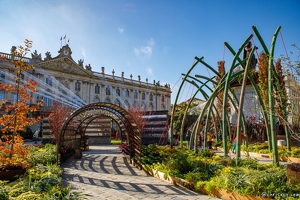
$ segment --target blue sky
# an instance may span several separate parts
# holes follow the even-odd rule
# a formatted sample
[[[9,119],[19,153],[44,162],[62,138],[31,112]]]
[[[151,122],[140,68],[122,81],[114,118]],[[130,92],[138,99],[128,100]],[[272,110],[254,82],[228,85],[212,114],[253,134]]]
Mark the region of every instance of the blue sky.
[[[217,69],[217,62],[224,59],[228,69],[233,57],[226,48],[224,52],[224,41],[228,42],[236,51],[252,32],[251,26],[255,25],[269,48],[273,34],[277,27],[281,25],[281,33],[278,38],[275,53],[277,58],[281,54],[291,56],[292,60],[296,60],[299,53],[291,44],[300,45],[300,0],[254,0],[250,1],[242,0],[110,0],[53,0],[49,1],[31,0],[0,0],[0,16],[1,20],[0,37],[0,52],[9,52],[12,45],[22,45],[25,38],[33,40],[33,46],[32,51],[36,50],[44,57],[48,50],[54,58],[61,46],[60,38],[66,36],[70,41],[69,45],[72,50],[72,57],[76,62],[80,59],[84,59],[84,65],[91,64],[93,71],[101,71],[101,67],[105,66],[105,72],[109,74],[114,70],[116,76],[121,76],[122,71],[128,79],[132,73],[134,80],[140,75],[143,82],[147,77],[150,83],[154,80],[170,84],[173,91],[172,98],[173,103],[180,81],[181,73],[186,73],[194,62],[194,57],[204,56],[204,61]],[[200,64],[193,70],[193,74],[199,74],[207,76],[214,76],[204,66]],[[191,93],[196,90],[187,85],[184,88],[185,93],[181,95],[179,101],[183,101],[191,97]],[[256,38],[252,40],[261,52],[262,49]],[[289,53],[294,50],[294,54]]]

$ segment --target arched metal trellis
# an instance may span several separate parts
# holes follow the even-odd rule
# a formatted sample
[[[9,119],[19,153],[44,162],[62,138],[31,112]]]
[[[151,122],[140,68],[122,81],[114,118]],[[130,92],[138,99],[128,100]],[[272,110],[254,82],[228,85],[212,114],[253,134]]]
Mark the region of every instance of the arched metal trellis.
[[[133,117],[124,109],[114,104],[103,102],[97,102],[82,107],[74,111],[65,121],[63,125],[58,139],[57,159],[60,152],[61,146],[73,146],[76,141],[85,135],[85,131],[91,122],[95,119],[101,117],[108,117],[114,119],[119,125],[121,129],[123,136],[128,144],[129,148],[129,152],[130,156],[134,159],[135,163],[139,164],[140,162],[141,138],[141,134]],[[80,143],[81,147],[84,145]]]

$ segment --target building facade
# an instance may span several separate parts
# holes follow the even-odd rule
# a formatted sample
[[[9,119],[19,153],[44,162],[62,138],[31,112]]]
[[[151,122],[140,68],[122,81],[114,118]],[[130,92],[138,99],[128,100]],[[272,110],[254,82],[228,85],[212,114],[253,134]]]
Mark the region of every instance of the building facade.
[[[171,102],[171,90],[169,84],[161,85],[159,81],[151,83],[147,81],[142,81],[139,75],[136,81],[131,74],[129,78],[124,77],[124,71],[118,77],[113,69],[111,74],[106,73],[103,66],[100,72],[93,71],[90,64],[84,67],[83,60],[74,61],[72,57],[72,51],[68,44],[61,47],[57,56],[52,58],[50,52],[45,53],[45,58],[42,60],[42,56],[35,51],[31,55],[32,58],[22,58],[27,62],[36,66],[35,69],[21,75],[24,80],[34,79],[39,84],[37,93],[33,95],[36,101],[43,99],[45,109],[52,106],[54,101],[58,101],[63,102],[71,107],[78,108],[84,105],[96,102],[103,102],[112,103],[127,108],[132,106],[137,107],[141,107],[146,111],[154,111],[169,110]],[[9,78],[8,62],[1,59],[0,66],[1,82],[7,82]],[[0,100],[5,99],[14,99],[14,94],[10,94],[0,91]],[[18,59],[9,53],[0,53],[0,56],[4,56],[7,59]]]
[[[300,125],[299,115],[300,113],[300,103],[299,99],[300,95],[300,87],[298,82],[295,76],[286,71],[284,79],[285,83],[285,88],[287,95],[288,100],[287,103],[286,108],[288,112],[288,124]],[[243,109],[244,116],[250,120],[254,120],[256,122],[263,122],[263,117],[257,95],[256,94],[252,85],[250,83],[245,86]],[[235,125],[237,124],[237,114],[231,102],[229,111],[230,110],[229,114],[232,124]],[[233,89],[235,94],[238,99],[240,98],[241,90],[241,85],[236,83],[231,86]]]

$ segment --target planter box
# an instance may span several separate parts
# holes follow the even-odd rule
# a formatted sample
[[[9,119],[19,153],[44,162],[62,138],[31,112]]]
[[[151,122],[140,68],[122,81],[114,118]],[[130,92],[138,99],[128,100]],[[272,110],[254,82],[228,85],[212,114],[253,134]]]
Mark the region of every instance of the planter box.
[[[154,177],[159,179],[170,183],[174,185],[175,185],[175,179],[172,177],[164,173],[154,169],[152,169],[152,173]]]
[[[15,176],[24,174],[26,171],[26,169],[11,169],[13,170],[1,171],[0,174],[0,180],[7,180],[11,182],[12,181],[16,180],[17,178]]]
[[[194,184],[187,181],[183,179],[175,177],[172,177],[164,173],[154,169],[145,170],[145,168],[143,168],[147,173],[159,179],[170,183],[176,185],[180,186],[199,193],[208,195],[212,195],[216,197],[220,198],[224,200],[271,200],[271,198],[267,198],[258,196],[250,195],[241,195],[239,194],[226,189],[215,188],[213,192],[209,192],[202,187],[201,189],[197,190],[195,189]]]
[[[287,177],[288,181],[292,184],[295,185],[300,184],[300,163],[290,163],[292,164],[288,164],[286,169]]]
[[[271,198],[267,198],[258,196],[250,195],[242,195],[235,192],[230,191],[230,190],[218,188],[215,188],[212,193],[210,193],[203,188],[201,188],[200,191],[202,193],[215,196],[216,197],[220,198],[224,200],[271,200]]]
[[[195,191],[195,187],[194,184],[183,179],[175,177],[176,178],[172,178],[175,180],[175,185],[179,185],[178,186],[186,188],[190,190]]]
[[[288,160],[289,162],[300,163],[300,158],[288,157]]]

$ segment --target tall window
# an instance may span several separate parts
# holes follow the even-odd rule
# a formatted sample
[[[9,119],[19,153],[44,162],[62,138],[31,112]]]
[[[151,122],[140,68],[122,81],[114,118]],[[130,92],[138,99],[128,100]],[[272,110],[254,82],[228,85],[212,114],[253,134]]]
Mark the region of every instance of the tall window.
[[[52,79],[48,77],[46,79],[46,84],[50,85],[51,87],[52,85]]]
[[[5,74],[1,73],[0,77],[3,81],[5,78]]]
[[[144,101],[142,104],[143,111],[144,110],[146,110],[146,105]]]
[[[40,96],[37,96],[36,98],[36,102],[39,102],[43,100],[44,99]]]
[[[95,87],[95,93],[98,94],[100,93],[100,86],[97,84]]]
[[[145,100],[145,93],[143,91],[142,96],[142,100]]]
[[[1,102],[4,98],[4,91],[0,91],[0,100]]]
[[[162,102],[166,101],[165,100],[165,98],[163,94],[162,96]]]
[[[136,90],[134,93],[134,99],[138,99],[138,92]]]
[[[151,102],[152,100],[153,102],[153,95],[154,94],[150,93],[150,98],[149,96]]]
[[[152,102],[149,104],[149,108],[152,112],[154,109]]]
[[[128,108],[130,108],[130,105],[128,101],[126,99],[125,103]]]
[[[136,101],[134,101],[134,105],[133,103],[134,108],[138,108],[138,102]]]
[[[129,98],[129,90],[127,89],[125,93],[126,98]]]
[[[16,103],[17,101],[17,94],[13,94],[13,103]]]
[[[79,81],[78,80],[75,84],[75,91],[80,91],[81,89],[81,85]]]
[[[21,74],[21,79],[24,80],[24,74]]]
[[[110,95],[110,87],[106,87],[106,95]]]
[[[121,102],[117,99],[115,102],[116,105],[121,106]]]
[[[45,95],[43,98],[43,104],[45,107],[49,107],[52,106],[52,97],[51,99],[50,95],[46,94]]]
[[[120,96],[120,89],[116,89],[116,95],[119,96]]]

